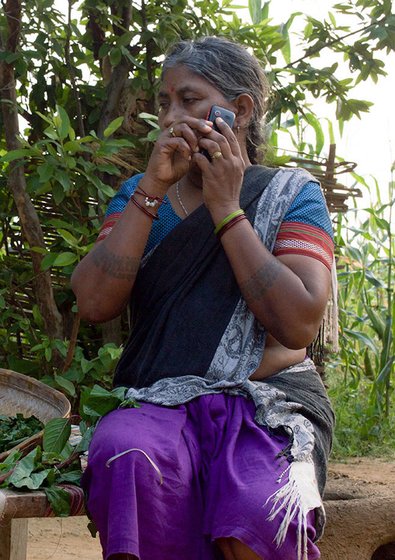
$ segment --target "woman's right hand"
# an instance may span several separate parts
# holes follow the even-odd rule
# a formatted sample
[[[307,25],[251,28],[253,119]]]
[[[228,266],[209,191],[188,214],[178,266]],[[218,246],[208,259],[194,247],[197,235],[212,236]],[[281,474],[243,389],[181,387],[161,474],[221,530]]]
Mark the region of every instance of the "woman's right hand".
[[[171,127],[164,129],[156,142],[153,150],[143,179],[142,180],[144,184],[155,185],[158,196],[164,196],[171,185],[177,182],[188,172],[193,153],[199,151],[198,141],[200,137],[210,133],[212,129],[212,123],[203,119],[199,119],[192,117],[185,117],[182,122],[174,122]]]

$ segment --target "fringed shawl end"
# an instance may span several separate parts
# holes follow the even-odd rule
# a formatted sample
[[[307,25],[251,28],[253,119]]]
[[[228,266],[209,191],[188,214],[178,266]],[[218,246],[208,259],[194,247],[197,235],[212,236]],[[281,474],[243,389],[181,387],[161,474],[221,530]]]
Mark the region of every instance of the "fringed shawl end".
[[[272,507],[268,519],[272,522],[280,512],[285,510],[284,517],[276,536],[275,541],[279,548],[284,542],[291,522],[297,517],[298,521],[297,532],[298,530],[297,541],[298,545],[297,554],[297,560],[308,560],[307,549],[307,514],[312,510],[317,508],[321,510],[320,514],[324,515],[323,503],[319,492],[315,473],[314,464],[310,461],[294,461],[287,467],[288,477],[288,482],[267,499],[269,504],[271,501]],[[281,475],[279,482],[284,478]]]

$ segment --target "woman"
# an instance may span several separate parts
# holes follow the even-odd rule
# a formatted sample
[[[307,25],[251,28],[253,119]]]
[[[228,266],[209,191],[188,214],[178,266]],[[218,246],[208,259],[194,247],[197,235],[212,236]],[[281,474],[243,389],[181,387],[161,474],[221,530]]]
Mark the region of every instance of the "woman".
[[[133,328],[118,365],[114,384],[130,387],[129,394],[142,404],[139,409],[117,410],[103,418],[96,430],[83,483],[88,495],[87,505],[99,531],[105,559],[187,560],[267,560],[316,559],[320,555],[314,541],[323,530],[322,493],[334,419],[321,382],[310,360],[305,359],[306,347],[317,334],[328,296],[333,245],[329,218],[319,186],[306,171],[286,169],[274,170],[255,165],[267,95],[266,79],[256,59],[241,46],[217,37],[176,44],[164,62],[159,98],[161,131],[145,172],[126,182],[112,201],[96,246],[78,265],[71,281],[82,317],[96,323],[115,318],[130,301]],[[215,120],[217,130],[205,119],[214,104],[236,114],[232,130],[220,117]]]

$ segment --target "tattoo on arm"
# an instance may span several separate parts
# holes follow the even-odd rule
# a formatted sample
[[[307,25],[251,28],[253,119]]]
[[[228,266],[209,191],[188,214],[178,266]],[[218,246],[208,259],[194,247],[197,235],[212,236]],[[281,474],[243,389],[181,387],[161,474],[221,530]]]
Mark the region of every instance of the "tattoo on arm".
[[[137,257],[121,256],[113,253],[107,249],[103,243],[99,243],[91,255],[96,266],[108,275],[115,279],[133,281],[137,274],[139,267],[140,261]]]
[[[240,289],[247,304],[251,304],[259,300],[264,296],[266,291],[272,287],[280,273],[282,266],[276,259],[268,264],[260,268],[247,280],[241,284]]]

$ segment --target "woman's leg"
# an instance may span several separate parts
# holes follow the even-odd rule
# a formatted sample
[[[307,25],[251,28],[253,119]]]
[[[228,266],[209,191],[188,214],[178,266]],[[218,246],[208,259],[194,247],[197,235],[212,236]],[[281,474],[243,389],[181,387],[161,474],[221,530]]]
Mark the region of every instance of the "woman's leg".
[[[225,560],[265,560],[260,556],[259,556],[243,543],[237,539],[230,537],[232,538],[219,538],[216,542],[224,556]]]
[[[300,495],[300,505],[287,493],[283,502],[276,516],[270,520],[273,503],[271,497],[280,489],[291,493],[292,487],[288,488],[290,465],[282,456],[289,443],[289,438],[285,434],[269,432],[266,428],[257,425],[254,419],[255,409],[253,403],[243,398],[224,395],[215,395],[207,412],[203,443],[209,443],[204,455],[205,473],[205,532],[215,541],[222,545],[220,549],[226,560],[296,560],[298,556],[298,537],[306,535],[306,542],[309,558],[313,560],[319,558],[319,552],[313,541],[315,534],[314,520],[316,516],[312,510],[306,517],[293,515],[303,503]],[[282,534],[283,528],[286,532],[284,542],[278,546],[275,539]],[[289,526],[285,527],[288,517],[289,513]],[[214,427],[210,431],[209,420]]]
[[[115,554],[110,557],[109,560],[137,560],[137,557],[133,555],[125,554]]]
[[[89,450],[88,467],[84,474],[83,485],[88,494],[87,507],[99,531],[104,557],[119,560],[130,560],[138,558],[145,560],[175,560],[179,559],[198,560],[204,557],[200,550],[205,545],[202,532],[203,506],[198,474],[199,468],[199,447],[189,422],[185,407],[168,408],[142,403],[141,408],[117,410],[104,417],[97,427]]]

